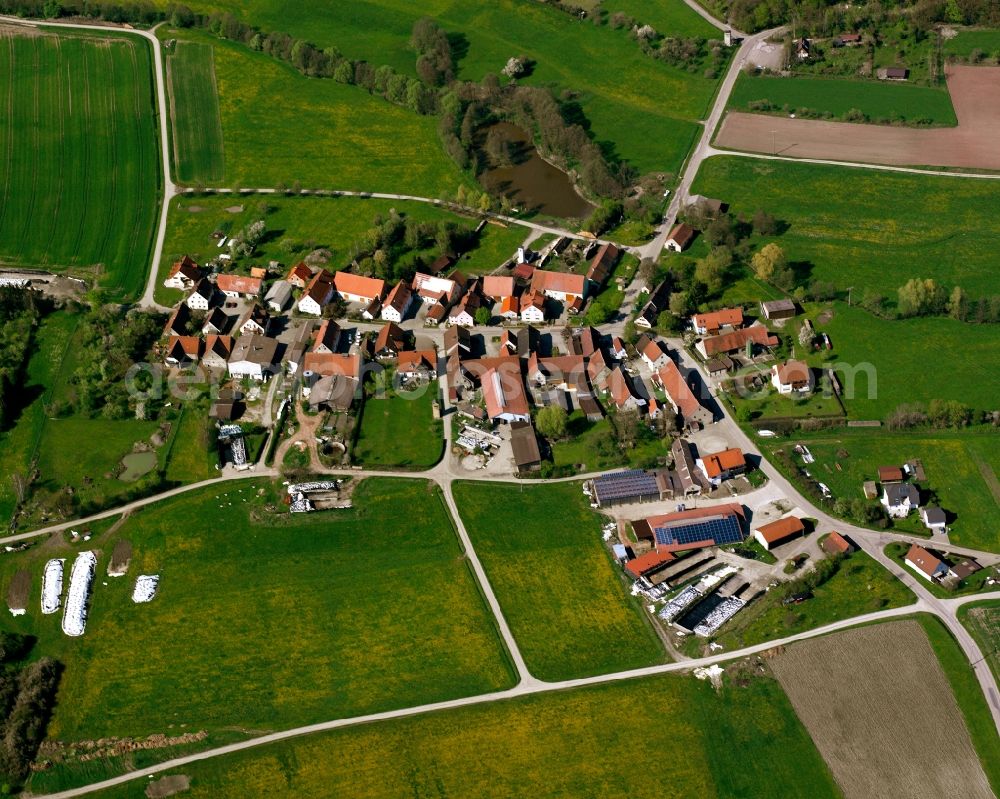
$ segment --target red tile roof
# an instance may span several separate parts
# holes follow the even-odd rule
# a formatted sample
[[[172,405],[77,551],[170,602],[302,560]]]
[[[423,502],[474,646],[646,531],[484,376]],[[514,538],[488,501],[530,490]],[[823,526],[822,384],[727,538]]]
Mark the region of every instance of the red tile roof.
[[[231,354],[234,344],[233,336],[216,334],[211,334],[206,337],[205,344],[205,354],[213,353],[227,360]]]
[[[796,517],[785,517],[756,528],[755,531],[760,534],[769,545],[773,544],[804,532],[805,528],[802,520]]]
[[[168,355],[179,360],[181,355],[185,356],[191,360],[198,360],[201,350],[201,340],[195,336],[172,336],[169,341],[168,346]]]
[[[520,263],[513,269],[512,274],[515,279],[527,281],[532,279],[535,269],[532,265],[525,263]]]
[[[743,313],[741,308],[726,308],[702,314],[694,315],[693,320],[694,324],[697,329],[705,329],[711,332],[717,331],[726,326],[730,326],[736,328],[741,327],[743,323]]]
[[[904,559],[909,562],[929,577],[934,577],[943,562],[929,551],[915,544],[913,544]]]
[[[764,326],[755,325],[750,327],[715,336],[705,338],[702,343],[708,357],[721,353],[735,352],[743,348],[748,340],[760,346],[777,346],[778,338],[772,335]]]
[[[373,278],[342,271],[335,272],[333,283],[338,293],[347,294],[371,298],[382,297],[385,293],[385,280]]]
[[[824,550],[830,553],[847,553],[852,549],[851,545],[840,533],[833,531],[824,540],[822,545]]]
[[[217,288],[222,291],[228,293],[237,293],[251,295],[255,295],[260,293],[262,282],[261,278],[253,278],[244,276],[227,274],[221,274],[217,276],[216,283]]]
[[[737,448],[732,448],[720,452],[707,454],[702,456],[702,461],[704,465],[706,474],[709,478],[713,478],[731,470],[746,467],[746,461],[741,449]]]
[[[328,300],[332,288],[334,284],[334,275],[325,269],[319,269],[313,276],[304,291],[304,296],[308,296],[320,305],[324,305]]]
[[[412,295],[410,287],[406,282],[401,280],[393,288],[390,292],[383,307],[390,307],[402,314],[409,305]]]
[[[894,466],[880,466],[878,469],[878,478],[880,482],[901,482],[904,478],[904,473],[901,467]]]
[[[542,292],[549,291],[571,295],[582,296],[586,290],[586,277],[582,275],[541,270],[535,270],[531,280],[531,291],[536,292]]]
[[[684,418],[690,418],[700,409],[701,405],[673,360],[669,360],[656,374],[653,379],[664,390]]]
[[[627,562],[625,568],[637,578],[671,561],[676,560],[676,556],[672,552],[664,551],[658,551],[654,549]]]
[[[525,416],[529,414],[528,399],[521,372],[520,358],[508,358],[482,374],[481,383],[488,416],[491,420],[499,417],[504,413]]]
[[[499,298],[508,297],[512,295],[514,291],[514,280],[513,276],[492,275],[483,277],[483,284],[482,288],[483,294],[490,297]]]
[[[291,283],[300,283],[303,285],[307,284],[313,277],[313,270],[302,261],[290,268],[285,280]]]
[[[810,378],[810,371],[809,367],[806,363],[795,360],[790,360],[773,367],[777,376],[778,380],[781,385],[789,385],[796,387],[808,385]]]
[[[432,372],[436,372],[437,362],[437,353],[433,350],[422,350],[418,351],[411,351],[401,352],[398,357],[397,366],[397,371],[401,373],[410,373],[415,372],[423,368],[427,368]]]
[[[360,373],[361,360],[359,354],[351,355],[345,355],[326,353],[320,353],[312,351],[305,354],[302,367],[303,372],[310,371],[324,377],[339,375],[355,378],[359,377]]]
[[[182,259],[172,264],[168,277],[173,277],[179,272],[185,277],[191,280],[197,280],[201,273],[198,264],[185,254]]]
[[[406,337],[405,333],[395,322],[389,322],[380,329],[376,338],[375,345],[375,352],[378,353],[390,347],[398,353],[405,347]]]
[[[694,237],[696,231],[690,226],[685,223],[681,223],[676,225],[670,233],[667,241],[673,241],[678,245],[681,250],[685,249]]]

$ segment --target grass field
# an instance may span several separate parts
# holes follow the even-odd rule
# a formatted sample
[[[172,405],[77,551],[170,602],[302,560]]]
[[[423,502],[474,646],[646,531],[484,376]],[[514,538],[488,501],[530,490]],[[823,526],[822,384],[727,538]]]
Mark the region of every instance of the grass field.
[[[358,438],[353,450],[354,461],[369,466],[423,468],[432,466],[440,460],[444,445],[442,421],[432,418],[432,403],[437,397],[437,384],[435,383],[426,391],[416,391],[412,397],[406,392],[398,393],[390,391],[385,398],[368,398],[365,403]]]
[[[344,197],[290,197],[282,196],[203,196],[177,197],[171,202],[167,231],[155,295],[159,302],[174,304],[182,297],[181,292],[162,287],[171,265],[186,253],[201,264],[222,252],[211,235],[220,225],[236,232],[256,219],[264,218],[268,231],[252,259],[254,263],[276,260],[284,264],[295,263],[313,248],[326,248],[332,253],[331,268],[340,268],[351,261],[351,248],[371,226],[376,215],[386,216],[392,208],[407,217],[424,222],[450,221],[471,229],[477,225],[476,220],[453,214],[426,203]],[[478,246],[460,260],[459,267],[467,274],[487,274],[510,257],[524,239],[528,229],[519,226],[503,227],[488,224],[480,234]],[[294,241],[302,250],[293,253],[285,250],[281,243],[286,240]]]
[[[944,40],[943,48],[945,55],[954,55],[966,59],[973,51],[980,50],[989,57],[996,58],[1000,55],[1000,30],[959,28],[957,37]]]
[[[182,483],[195,482],[217,476],[218,453],[215,446],[208,447],[210,429],[215,423],[208,415],[209,409],[205,403],[186,405],[182,410],[180,418],[174,423],[180,427],[171,433],[173,440],[166,464],[165,477],[170,482]]]
[[[1000,456],[997,452],[995,436],[982,432],[959,433],[944,431],[893,432],[881,430],[874,436],[871,431],[841,429],[794,438],[807,445],[816,462],[809,467],[814,477],[828,485],[834,497],[861,498],[863,481],[875,479],[880,465],[898,465],[915,458],[922,460],[927,478],[921,489],[935,492],[938,504],[949,514],[950,540],[957,545],[1000,552],[1000,501],[994,497],[983,475],[984,469],[1000,474]],[[925,530],[915,513],[907,519],[895,522],[897,529],[920,531]],[[778,449],[790,450],[791,441],[763,440],[761,446],[767,454]]]
[[[180,184],[204,183],[208,184],[222,180],[225,173],[224,145],[214,67],[214,47],[208,43],[178,41],[166,58],[173,137],[174,178]]]
[[[566,679],[650,665],[664,659],[662,647],[635,600],[629,597],[600,539],[599,517],[589,509],[577,483],[516,487],[476,482],[455,483],[454,495],[463,519],[527,665],[534,676],[544,680]]]
[[[568,434],[566,439],[552,443],[552,457],[556,467],[578,467],[577,472],[582,473],[620,466],[645,467],[657,466],[659,458],[666,456],[669,447],[663,441],[653,437],[639,442],[633,447],[622,450],[614,441],[601,447],[601,442],[607,442],[613,438],[611,423],[606,419],[596,422],[589,422],[580,410],[575,410],[569,417],[567,426]]]
[[[1000,219],[991,211],[996,189],[987,181],[872,172],[834,166],[778,162],[723,156],[705,160],[691,191],[730,202],[732,213],[752,213],[759,207],[786,223],[789,229],[777,239],[803,278],[831,282],[841,288],[872,289],[895,299],[897,289],[912,277],[931,278],[950,287],[958,282],[974,298],[995,293],[996,285],[993,254],[1000,246]]]
[[[729,651],[816,628],[842,619],[914,603],[915,596],[879,564],[863,552],[854,552],[843,562],[839,571],[825,583],[814,590],[812,598],[798,605],[783,607],[777,594],[768,594],[753,603],[722,628],[722,633],[714,638]]]
[[[96,281],[118,300],[135,298],[143,288],[158,206],[160,171],[152,92],[151,60],[147,43],[133,37],[51,33],[4,26],[0,28],[0,168],[0,262],[76,274]]]
[[[922,119],[939,126],[954,126],[958,122],[947,89],[879,81],[801,77],[789,78],[740,74],[729,100],[728,108],[741,111],[753,111],[752,102],[766,100],[776,107],[773,113],[807,115],[807,111],[842,117],[849,111],[858,110],[872,121],[900,119],[911,123]]]
[[[91,541],[101,553],[86,633],[76,640],[59,632],[60,615],[41,616],[37,609],[41,566],[46,558],[70,553],[75,548],[57,541],[5,559],[0,570],[4,591],[15,569],[29,566],[36,579],[28,616],[4,619],[3,627],[38,636],[38,651],[57,657],[66,668],[49,734],[60,740],[148,734],[186,725],[186,730],[271,729],[505,688],[513,683],[506,658],[462,553],[437,488],[424,481],[368,479],[355,490],[354,509],[290,518],[278,499],[282,487],[247,481],[216,486],[143,509],[112,534],[134,544],[129,578],[108,581],[103,575],[114,540]],[[135,574],[161,574],[160,592],[150,605],[135,606],[129,597]]]
[[[272,57],[197,31],[158,30],[161,40],[176,38],[212,47],[225,154],[224,178],[213,182],[227,186],[268,187],[299,182],[305,187],[402,193],[436,197],[468,181],[444,152],[436,134],[436,118],[423,117],[368,94],[365,90],[326,79],[310,79]]]
[[[191,776],[190,798],[344,796],[373,799],[407,796],[502,797],[552,796],[583,797],[655,796],[721,798],[808,799],[840,796],[831,776],[775,680],[755,673],[739,683],[727,679],[720,690],[689,676],[665,676],[597,686],[346,729],[269,746],[187,767],[182,772]],[[148,780],[94,795],[104,799],[141,799]]]
[[[980,409],[993,408],[995,391],[979,377],[979,364],[990,360],[998,338],[995,326],[969,324],[942,317],[932,317],[892,320],[879,318],[860,308],[841,302],[805,305],[806,318],[810,318],[818,331],[829,335],[834,350],[810,352],[796,345],[795,354],[816,367],[834,367],[842,386],[844,403],[850,417],[856,419],[883,419],[899,405],[912,402],[926,403],[934,399],[954,399]],[[784,328],[783,334],[794,338],[801,319]],[[928,347],[941,368],[927,368]],[[893,342],[890,348],[883,342]]]
[[[921,799],[952,792],[969,797],[992,797],[990,786],[948,678],[919,622],[908,620],[865,627],[794,644],[769,663],[848,799],[875,796],[905,796]],[[933,702],[903,701],[916,694],[935,698]]]
[[[984,601],[970,604],[962,607],[959,611],[959,619],[973,636],[982,651],[994,674],[995,678],[1000,679],[1000,601]]]
[[[716,87],[716,80],[703,77],[701,68],[690,72],[668,66],[642,53],[625,30],[616,31],[573,19],[570,15],[528,0],[500,0],[488,4],[466,0],[432,0],[416,5],[405,0],[361,0],[346,6],[311,0],[290,6],[270,0],[207,0],[192,7],[224,9],[267,30],[282,30],[324,46],[337,45],[347,57],[366,59],[376,65],[385,63],[406,74],[415,74],[415,56],[408,44],[414,22],[421,16],[433,17],[457,42],[459,78],[479,81],[487,73],[498,74],[510,56],[521,53],[536,64],[526,83],[573,90],[595,139],[642,171],[677,171],[699,131],[693,120],[702,118]],[[703,30],[696,14],[675,4],[668,13],[678,28]],[[224,122],[227,87],[218,62]]]
[[[672,37],[694,37],[721,40],[722,32],[694,12],[680,0],[658,0],[652,4],[645,0],[607,0],[600,5],[610,14],[622,12],[630,16],[642,24],[652,25],[659,33]]]

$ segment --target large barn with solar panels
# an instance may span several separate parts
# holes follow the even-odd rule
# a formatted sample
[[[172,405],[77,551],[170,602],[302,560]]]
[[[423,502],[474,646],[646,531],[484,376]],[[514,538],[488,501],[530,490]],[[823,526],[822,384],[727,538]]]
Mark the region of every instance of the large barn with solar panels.
[[[731,544],[743,541],[746,537],[744,508],[738,504],[731,503],[712,507],[700,508],[649,517],[632,523],[637,537],[651,542],[658,551],[670,552]]]

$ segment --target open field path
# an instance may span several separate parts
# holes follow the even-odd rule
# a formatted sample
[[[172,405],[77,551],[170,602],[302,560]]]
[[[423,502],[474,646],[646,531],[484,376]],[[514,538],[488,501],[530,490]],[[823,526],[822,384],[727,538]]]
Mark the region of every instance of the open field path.
[[[929,610],[919,599],[915,604],[877,612],[840,621],[812,630],[742,649],[676,663],[669,663],[626,671],[556,682],[523,681],[512,689],[379,713],[328,721],[294,728],[176,758],[162,763],[78,788],[38,796],[47,799],[71,799],[201,761],[307,735],[358,725],[495,702],[531,695],[579,688],[670,673],[677,673],[751,656],[799,641],[826,635],[860,625],[885,621]],[[975,595],[965,599],[974,601],[987,595]]]

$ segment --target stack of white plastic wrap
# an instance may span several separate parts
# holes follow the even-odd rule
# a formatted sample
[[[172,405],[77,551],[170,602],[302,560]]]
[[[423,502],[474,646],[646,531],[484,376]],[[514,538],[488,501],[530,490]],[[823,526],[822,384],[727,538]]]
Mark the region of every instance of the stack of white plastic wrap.
[[[140,575],[136,581],[132,597],[133,603],[144,603],[149,602],[155,597],[159,580],[159,575]]]
[[[87,612],[87,603],[96,567],[97,559],[92,551],[80,552],[73,564],[62,625],[63,632],[70,636],[81,636],[85,631]]]
[[[43,614],[53,614],[60,608],[63,585],[63,559],[51,559],[44,565],[41,602],[41,607]]]

